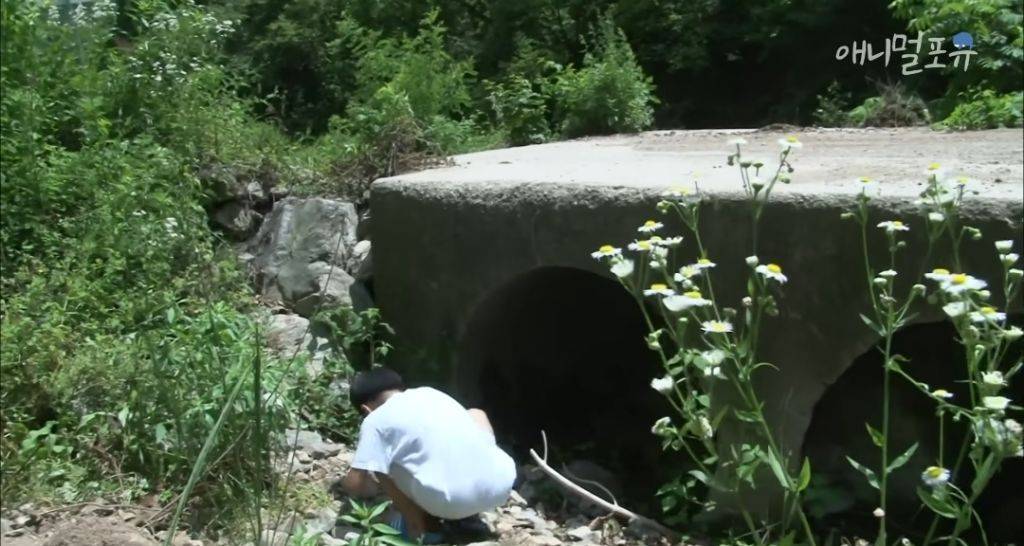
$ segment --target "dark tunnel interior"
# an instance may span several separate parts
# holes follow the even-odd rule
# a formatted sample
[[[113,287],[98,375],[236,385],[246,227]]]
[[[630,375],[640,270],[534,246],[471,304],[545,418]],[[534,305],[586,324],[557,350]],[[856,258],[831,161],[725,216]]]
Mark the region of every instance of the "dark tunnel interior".
[[[643,317],[632,297],[615,282],[581,270],[549,267],[531,271],[505,285],[480,304],[471,320],[458,356],[460,376],[472,378],[465,388],[491,416],[500,441],[521,461],[527,460],[529,448],[541,449],[541,429],[547,432],[554,466],[578,459],[597,463],[620,477],[626,497],[635,503],[649,503],[671,466],[671,454],[662,454],[658,440],[650,431],[651,423],[668,413],[668,404],[649,386],[652,378],[663,374],[660,364],[643,340],[647,332]]]
[[[815,477],[809,492],[809,510],[826,527],[863,531],[862,536],[871,536],[878,525],[871,512],[877,504],[877,491],[870,489],[864,478],[846,459],[847,455],[876,469],[879,465],[879,450],[871,441],[865,422],[880,430],[883,394],[882,354],[873,347],[856,359],[843,375],[827,389],[816,406],[804,441],[804,454],[810,458]],[[904,379],[894,376],[891,381],[890,458],[900,455],[916,441],[920,446],[907,464],[890,476],[888,519],[894,529],[913,537],[926,531],[932,520],[931,511],[917,509],[919,502],[916,491],[921,482],[920,475],[925,467],[938,463],[938,425],[934,402]],[[910,375],[934,388],[944,388],[954,394],[953,401],[970,398],[965,385],[964,349],[955,339],[955,329],[948,321],[910,326],[894,335],[893,351],[910,359],[902,365]],[[1005,461],[999,473],[976,503],[990,541],[1003,542],[1024,538],[1024,459],[1010,458]],[[944,459],[950,467],[957,457],[967,427],[947,419]],[[1017,380],[1005,395],[1015,400],[1024,399],[1024,384]],[[965,475],[957,481],[967,485],[974,477],[965,463]],[[1018,349],[1007,356],[1007,361],[1014,362],[1021,357]]]

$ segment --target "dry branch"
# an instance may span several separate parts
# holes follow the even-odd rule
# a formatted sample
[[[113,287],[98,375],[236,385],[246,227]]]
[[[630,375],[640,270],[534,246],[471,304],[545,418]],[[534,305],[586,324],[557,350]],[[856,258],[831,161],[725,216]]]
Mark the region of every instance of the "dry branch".
[[[656,521],[633,512],[615,503],[609,502],[584,488],[561,474],[550,466],[547,461],[548,448],[546,435],[542,430],[542,435],[544,446],[544,457],[540,456],[535,450],[531,449],[530,454],[540,469],[558,483],[568,490],[622,518],[653,530],[674,541],[680,537],[677,533]]]

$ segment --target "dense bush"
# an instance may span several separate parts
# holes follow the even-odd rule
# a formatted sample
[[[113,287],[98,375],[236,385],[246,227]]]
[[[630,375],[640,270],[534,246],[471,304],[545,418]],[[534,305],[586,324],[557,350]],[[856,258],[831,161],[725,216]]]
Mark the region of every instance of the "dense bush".
[[[210,433],[217,428],[203,496],[210,503],[254,477],[263,443],[251,441],[257,388],[255,368],[266,368],[259,375],[260,389],[272,389],[286,372],[274,362],[258,359],[261,340],[246,308],[251,298],[234,263],[209,230],[203,206],[207,192],[192,173],[204,161],[255,161],[283,142],[276,132],[252,120],[248,104],[235,99],[231,78],[217,59],[218,44],[230,31],[231,25],[188,3],[173,9],[161,3],[140,4],[132,15],[139,32],[118,31],[112,4],[97,2],[61,12],[39,4],[3,0],[2,141],[2,350],[2,448],[4,501],[25,495],[54,496],[65,503],[116,486],[125,496],[148,491],[173,493],[185,481]],[[284,425],[274,404],[262,431],[269,432]]]
[[[569,67],[561,74],[558,84],[558,113],[561,120],[561,129],[567,137],[620,132],[636,132],[650,126],[653,120],[654,86],[638,64],[624,34],[607,21],[601,27],[600,40],[593,50],[585,56],[582,66],[578,69]]]
[[[1024,115],[1022,115],[1022,103],[1024,103],[1024,93],[1018,92],[1014,93],[998,94],[990,89],[972,91],[963,93],[963,99],[954,109],[939,125],[945,128],[960,130],[968,130],[985,129],[1001,127],[1020,127],[1024,122]]]

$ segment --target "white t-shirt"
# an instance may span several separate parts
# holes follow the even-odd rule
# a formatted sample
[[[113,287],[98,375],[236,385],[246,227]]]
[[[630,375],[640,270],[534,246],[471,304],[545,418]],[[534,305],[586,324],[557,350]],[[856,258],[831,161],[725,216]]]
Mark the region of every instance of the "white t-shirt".
[[[494,437],[475,422],[462,405],[446,394],[430,387],[420,387],[394,394],[365,418],[361,426],[358,445],[351,467],[388,475],[399,489],[430,514],[443,519],[462,519],[505,503],[515,479],[516,469],[513,459],[496,445]]]

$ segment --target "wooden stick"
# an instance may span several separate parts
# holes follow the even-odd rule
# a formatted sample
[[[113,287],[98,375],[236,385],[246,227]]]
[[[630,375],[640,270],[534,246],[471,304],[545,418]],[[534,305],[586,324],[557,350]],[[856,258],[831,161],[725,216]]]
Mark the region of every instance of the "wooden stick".
[[[614,514],[648,527],[674,541],[679,537],[678,533],[666,527],[658,522],[635,513],[617,504],[612,504],[563,476],[551,467],[546,460],[547,450],[547,443],[546,434],[542,433],[544,440],[544,447],[545,457],[541,457],[535,450],[530,449],[530,454],[538,466],[544,472],[550,477],[568,490],[605,509]]]

